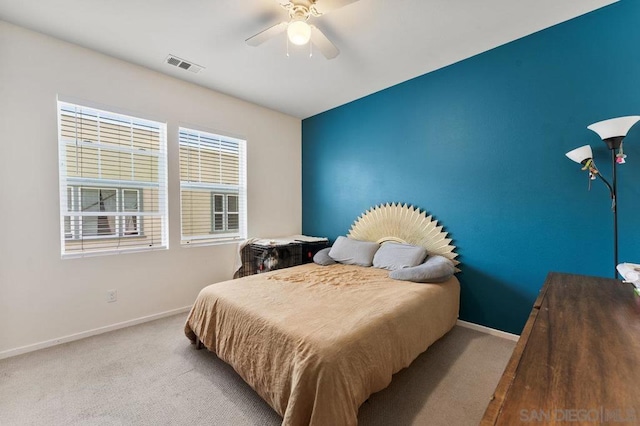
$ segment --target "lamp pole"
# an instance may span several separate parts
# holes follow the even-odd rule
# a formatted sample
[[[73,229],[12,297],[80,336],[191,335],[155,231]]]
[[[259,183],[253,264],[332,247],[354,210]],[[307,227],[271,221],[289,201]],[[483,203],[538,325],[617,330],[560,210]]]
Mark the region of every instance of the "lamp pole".
[[[611,148],[612,168],[612,210],[613,216],[614,238],[614,278],[618,278],[618,272],[616,267],[618,264],[618,227],[617,204],[617,165],[615,152],[614,148]]]
[[[612,173],[612,187],[610,187],[612,202],[613,223],[614,229],[614,279],[619,277],[616,266],[618,265],[618,235],[617,198],[617,161],[615,151],[620,148],[624,136],[607,138],[603,140],[605,142],[611,153]]]
[[[610,196],[612,201],[612,208],[614,227],[614,278],[618,278],[618,273],[616,267],[618,263],[618,236],[617,213],[617,197],[616,176],[616,172],[615,155],[612,150],[612,155],[614,156],[613,173],[613,187],[599,172],[595,174],[608,188],[610,192]]]

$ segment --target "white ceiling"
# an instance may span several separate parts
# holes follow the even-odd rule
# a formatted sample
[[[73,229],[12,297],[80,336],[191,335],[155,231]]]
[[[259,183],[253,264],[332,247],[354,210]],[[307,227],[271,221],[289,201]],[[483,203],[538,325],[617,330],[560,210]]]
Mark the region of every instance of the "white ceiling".
[[[307,47],[291,49],[291,57],[286,56],[286,37],[284,33],[258,47],[247,46],[244,40],[266,28],[287,18],[287,12],[273,0],[0,0],[0,19],[10,22],[224,93],[301,118],[308,117],[466,58],[617,1],[615,0],[361,0],[310,21],[322,30],[342,52],[337,58],[328,61],[317,51],[309,59]],[[164,63],[169,53],[207,68],[196,75]]]

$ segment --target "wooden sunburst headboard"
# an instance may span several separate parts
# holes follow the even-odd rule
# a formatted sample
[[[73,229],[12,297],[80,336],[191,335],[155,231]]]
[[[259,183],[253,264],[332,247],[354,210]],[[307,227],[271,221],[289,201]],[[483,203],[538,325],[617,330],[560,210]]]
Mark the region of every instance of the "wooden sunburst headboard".
[[[416,245],[425,247],[429,254],[435,254],[443,256],[451,260],[457,268],[460,262],[455,259],[458,255],[455,251],[456,247],[451,244],[451,239],[447,238],[448,233],[443,231],[443,226],[439,226],[437,221],[433,219],[431,215],[427,216],[425,212],[411,206],[393,203],[373,207],[358,217],[351,227],[347,237],[359,240],[372,241],[381,244],[385,242],[393,242]]]

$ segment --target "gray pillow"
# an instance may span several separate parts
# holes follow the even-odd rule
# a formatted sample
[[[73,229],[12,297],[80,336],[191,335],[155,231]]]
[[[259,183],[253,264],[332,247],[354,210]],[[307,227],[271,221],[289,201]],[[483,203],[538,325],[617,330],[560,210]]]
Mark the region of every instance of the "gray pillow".
[[[411,245],[388,242],[381,245],[380,249],[375,254],[373,261],[373,267],[380,268],[391,270],[391,271],[404,268],[413,267],[421,264],[425,259],[427,255],[427,248]]]
[[[337,262],[368,267],[372,265],[374,255],[379,248],[379,244],[372,242],[362,241],[349,238],[343,236],[339,236],[329,251],[329,256]]]
[[[430,255],[424,263],[414,267],[400,269],[390,272],[389,277],[394,279],[422,283],[440,283],[448,280],[455,273],[455,268],[452,261],[443,256],[437,255]]]
[[[318,251],[314,256],[313,259],[314,263],[324,266],[326,266],[337,263],[329,256],[330,247],[328,247]]]

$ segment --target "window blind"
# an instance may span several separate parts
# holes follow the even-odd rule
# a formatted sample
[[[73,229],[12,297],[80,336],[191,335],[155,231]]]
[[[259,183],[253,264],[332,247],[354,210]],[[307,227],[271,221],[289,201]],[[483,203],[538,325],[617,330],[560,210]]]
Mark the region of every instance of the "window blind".
[[[167,190],[166,125],[162,123],[58,101],[59,131],[61,244],[63,257],[167,248]]]
[[[180,127],[179,132],[181,196],[181,241],[183,245],[234,240],[246,238],[246,157],[244,140],[214,134]]]

